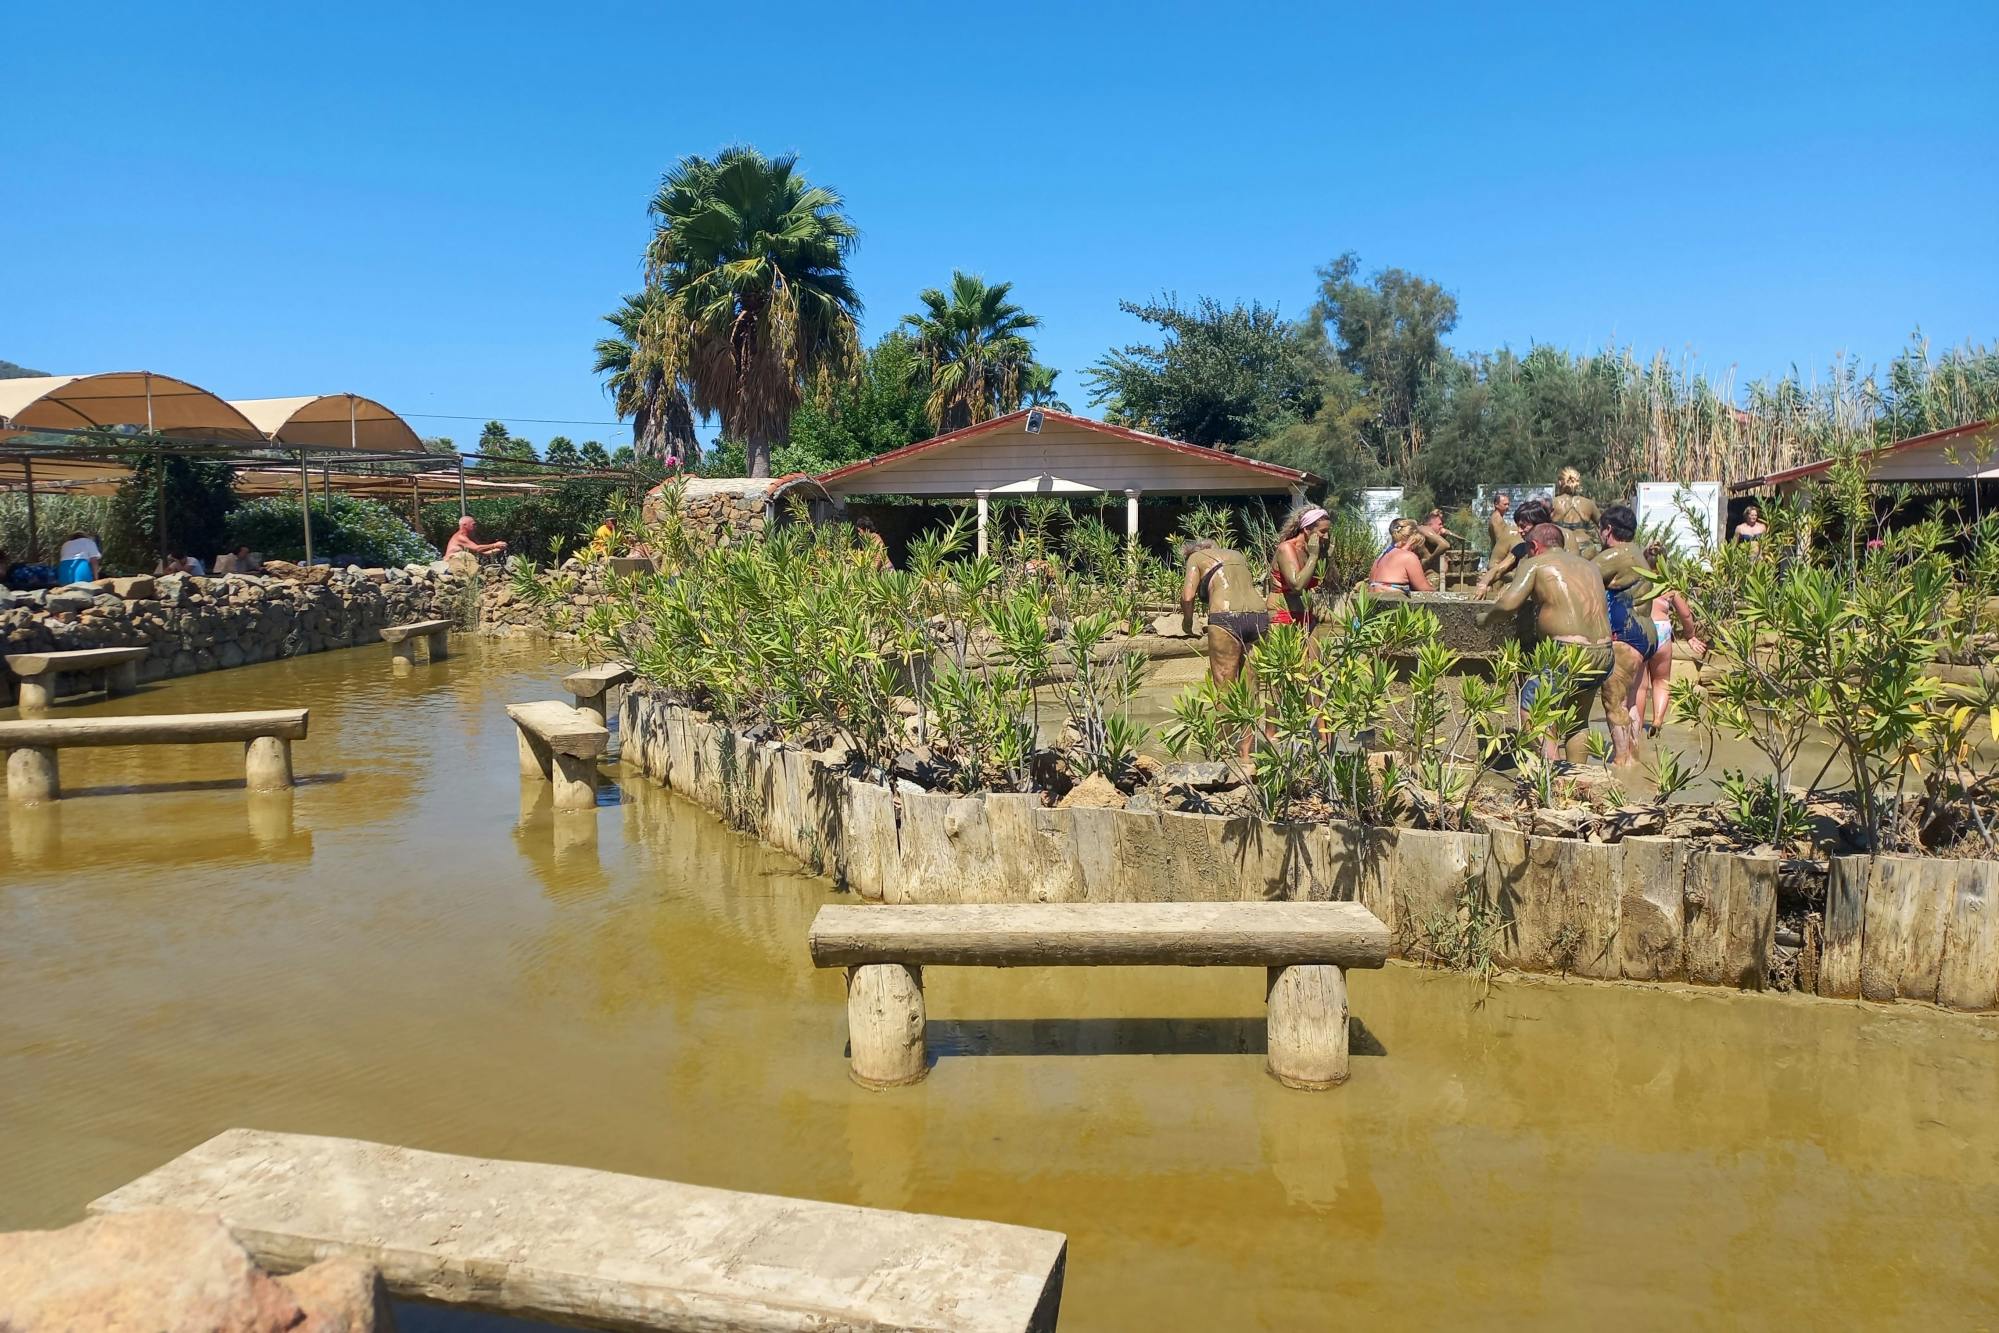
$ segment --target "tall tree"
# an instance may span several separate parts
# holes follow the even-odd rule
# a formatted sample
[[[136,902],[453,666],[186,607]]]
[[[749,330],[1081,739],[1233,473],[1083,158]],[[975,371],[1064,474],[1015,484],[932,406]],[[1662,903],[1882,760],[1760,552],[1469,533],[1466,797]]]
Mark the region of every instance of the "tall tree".
[[[859,375],[839,386],[828,402],[805,401],[794,416],[789,444],[775,455],[774,468],[781,472],[818,472],[867,458],[922,440],[932,433],[926,407],[928,394],[923,361],[909,335],[894,329],[870,348]]]
[[[1035,363],[1022,374],[1021,385],[1024,406],[1044,407],[1060,412],[1070,412],[1069,404],[1058,397],[1055,384],[1060,372],[1054,368]]]
[[[531,442],[522,438],[512,436],[504,423],[494,420],[485,424],[474,451],[481,458],[472,465],[474,471],[502,474],[516,474],[533,470],[512,466],[512,460],[537,460],[538,454]]]
[[[981,277],[954,270],[949,290],[928,289],[919,294],[924,311],[905,316],[902,323],[910,332],[926,370],[929,387],[926,407],[932,427],[942,432],[1017,410],[1022,398],[1023,378],[1034,364],[1032,344],[1024,334],[1039,325],[1041,320],[1010,301],[1011,283],[986,284]]]
[[[1150,303],[1119,302],[1121,310],[1161,329],[1165,336],[1158,345],[1133,344],[1107,354],[1086,371],[1093,404],[1107,405],[1107,418],[1193,443],[1233,448],[1277,429],[1283,423],[1309,414],[1316,406],[1323,363],[1307,334],[1258,303],[1225,307],[1205,296],[1190,308],[1169,293]]]
[[[744,441],[750,476],[768,477],[772,447],[786,440],[791,416],[811,386],[844,376],[857,356],[860,303],[846,268],[858,232],[844,214],[840,194],[805,181],[792,154],[771,158],[750,147],[730,147],[711,159],[689,155],[667,173],[649,206],[656,229],[647,250],[648,286],[657,289],[657,306],[641,312],[633,364],[656,362],[666,381],[689,386],[695,411],[719,415],[724,435]]]
[[[1330,338],[1339,362],[1363,380],[1373,409],[1369,437],[1380,459],[1398,470],[1405,469],[1422,447],[1422,430],[1415,411],[1424,378],[1447,354],[1443,338],[1454,329],[1458,315],[1456,298],[1436,283],[1398,268],[1383,269],[1364,281],[1359,277],[1360,259],[1349,251],[1318,271],[1322,283],[1314,317]]]
[[[661,290],[650,287],[638,294],[625,296],[619,310],[603,317],[616,332],[596,342],[594,372],[605,377],[604,387],[619,418],[631,418],[634,450],[642,457],[691,459],[698,454],[692,409],[684,385],[670,376],[656,344],[646,337],[647,320],[658,322]]]

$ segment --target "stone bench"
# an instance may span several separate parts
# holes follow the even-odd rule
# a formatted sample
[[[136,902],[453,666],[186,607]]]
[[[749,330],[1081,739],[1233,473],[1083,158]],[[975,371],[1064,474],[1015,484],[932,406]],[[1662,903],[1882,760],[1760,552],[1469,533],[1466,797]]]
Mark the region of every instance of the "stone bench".
[[[576,709],[593,717],[599,724],[607,724],[611,689],[629,684],[634,677],[633,669],[621,663],[606,663],[579,671],[564,677],[562,683],[574,699]]]
[[[715,1333],[797,1333],[801,1330],[962,1330],[966,1333],[1021,1333],[1055,1328],[1066,1261],[1066,1239],[1057,1233],[998,1223],[905,1213],[707,1188],[574,1167],[472,1158],[344,1139],[231,1129],[89,1205],[93,1216],[158,1208],[216,1214],[265,1270],[286,1274],[332,1256],[354,1258],[377,1267],[392,1295],[565,1325],[630,1330],[711,1330]]]
[[[137,688],[137,665],[150,654],[144,646],[10,654],[4,660],[19,679],[19,707],[25,711],[46,709],[56,696],[56,684],[58,676],[88,674],[101,677],[105,691],[110,694],[129,693]]]
[[[608,730],[602,720],[556,700],[507,705],[507,712],[518,728],[520,768],[523,775],[553,781],[556,809],[594,809],[596,801],[596,762],[608,747]]]
[[[451,621],[436,619],[385,627],[381,631],[381,638],[391,645],[393,669],[399,674],[411,670],[415,662],[415,643],[418,638],[428,639],[429,658],[433,663],[449,656],[448,639]]]
[[[63,748],[244,742],[246,786],[253,791],[289,788],[293,783],[290,743],[307,735],[308,709],[295,709],[119,717],[70,718],[0,722],[0,750],[7,751],[7,788],[10,801],[53,801],[61,796],[56,752]]]
[[[1389,929],[1365,907],[1353,902],[1193,903],[822,906],[810,928],[810,950],[815,966],[848,968],[848,1013],[853,1077],[866,1086],[890,1086],[916,1081],[926,1074],[923,965],[1012,967],[1078,965],[1264,966],[1267,970],[1267,1066],[1278,1081],[1295,1088],[1321,1089],[1345,1081],[1348,1071],[1348,1016],[1345,968],[1381,968],[1389,952]]]

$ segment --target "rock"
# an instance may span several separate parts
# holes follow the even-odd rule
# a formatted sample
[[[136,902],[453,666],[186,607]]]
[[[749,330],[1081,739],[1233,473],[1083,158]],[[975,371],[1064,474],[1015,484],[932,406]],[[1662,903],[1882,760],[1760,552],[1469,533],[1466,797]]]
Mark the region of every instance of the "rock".
[[[151,599],[156,596],[156,585],[153,576],[139,575],[128,577],[110,580],[112,593],[121,599],[129,601]]]
[[[1156,617],[1151,621],[1151,633],[1161,637],[1175,639],[1184,639],[1198,637],[1205,633],[1205,627],[1201,618],[1197,617],[1194,628],[1191,632],[1183,629],[1182,617],[1177,612],[1164,614]]]
[[[1216,790],[1233,785],[1234,780],[1230,774],[1227,765],[1220,761],[1170,762],[1159,771],[1158,780],[1161,785],[1182,787],[1206,791]]]
[[[216,1216],[159,1209],[96,1217],[62,1230],[0,1234],[0,1327],[12,1333],[55,1333],[73,1329],[144,1330],[148,1333],[369,1333],[394,1329],[378,1271],[354,1260],[328,1260],[281,1280],[262,1271]]]
[[[94,602],[94,595],[84,589],[64,588],[48,592],[44,604],[46,610],[53,612],[79,612],[92,606]]]
[[[1121,809],[1127,807],[1127,798],[1111,782],[1100,774],[1092,773],[1069,791],[1058,804],[1058,808]]]
[[[245,661],[244,652],[234,640],[222,644],[217,654],[220,665],[224,668],[231,668],[242,665]]]
[[[94,596],[92,600],[92,605],[96,610],[122,614],[124,610],[124,600],[116,595],[108,593],[102,593]]]
[[[1537,836],[1575,839],[1583,836],[1585,827],[1593,820],[1589,811],[1571,809],[1535,809],[1531,815],[1530,832]]]

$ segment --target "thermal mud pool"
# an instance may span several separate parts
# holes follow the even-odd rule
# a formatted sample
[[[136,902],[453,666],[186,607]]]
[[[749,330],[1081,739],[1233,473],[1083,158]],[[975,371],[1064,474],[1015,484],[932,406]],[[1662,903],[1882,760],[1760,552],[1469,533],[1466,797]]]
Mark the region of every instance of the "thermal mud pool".
[[[172,681],[123,698],[62,704],[57,717],[309,706],[292,794],[246,795],[238,746],[65,751],[63,802],[0,816],[0,1229],[65,1225],[91,1200],[230,1126],[345,1136],[462,1154],[573,1164],[739,1189],[1029,1224],[1069,1235],[1064,1330],[1547,1327],[1979,1327],[1999,1317],[1999,1021],[1933,1011],[1682,988],[1465,977],[1400,965],[1351,975],[1355,1059],[1350,1083],[1329,1093],[1287,1092],[1263,1072],[1263,975],[1255,969],[941,969],[928,981],[934,1071],[918,1086],[870,1093],[848,1081],[842,978],[809,965],[806,926],[835,888],[646,781],[607,765],[595,816],[555,815],[544,787],[522,786],[505,703],[558,697],[563,663],[539,646],[465,641],[453,658],[396,680],[380,645]],[[493,1325],[408,1312],[404,1327]]]

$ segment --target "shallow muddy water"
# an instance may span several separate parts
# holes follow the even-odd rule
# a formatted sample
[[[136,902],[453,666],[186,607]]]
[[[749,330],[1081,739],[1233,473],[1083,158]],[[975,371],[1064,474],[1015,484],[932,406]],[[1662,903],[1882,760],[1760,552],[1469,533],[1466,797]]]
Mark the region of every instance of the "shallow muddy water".
[[[1357,1054],[1350,1084],[1329,1094],[1289,1093],[1262,1073],[1261,974],[1248,970],[933,970],[928,978],[936,1067],[921,1086],[872,1094],[847,1082],[841,979],[808,964],[805,927],[832,887],[642,780],[605,784],[596,814],[566,817],[522,798],[505,702],[558,696],[559,665],[539,648],[462,641],[461,655],[397,682],[381,649],[362,649],[169,682],[78,714],[310,705],[292,797],[250,801],[237,746],[65,752],[62,804],[0,816],[0,1228],[63,1224],[90,1200],[229,1125],[361,1137],[450,1152],[571,1163],[721,1186],[1035,1224],[1071,1237],[1064,1329],[1318,1328],[1361,1318],[1374,1327],[1979,1326],[1999,1318],[1999,1023],[1938,1012],[1687,990],[1534,981],[1499,984],[1482,1007],[1466,979],[1399,966],[1352,978]]]

